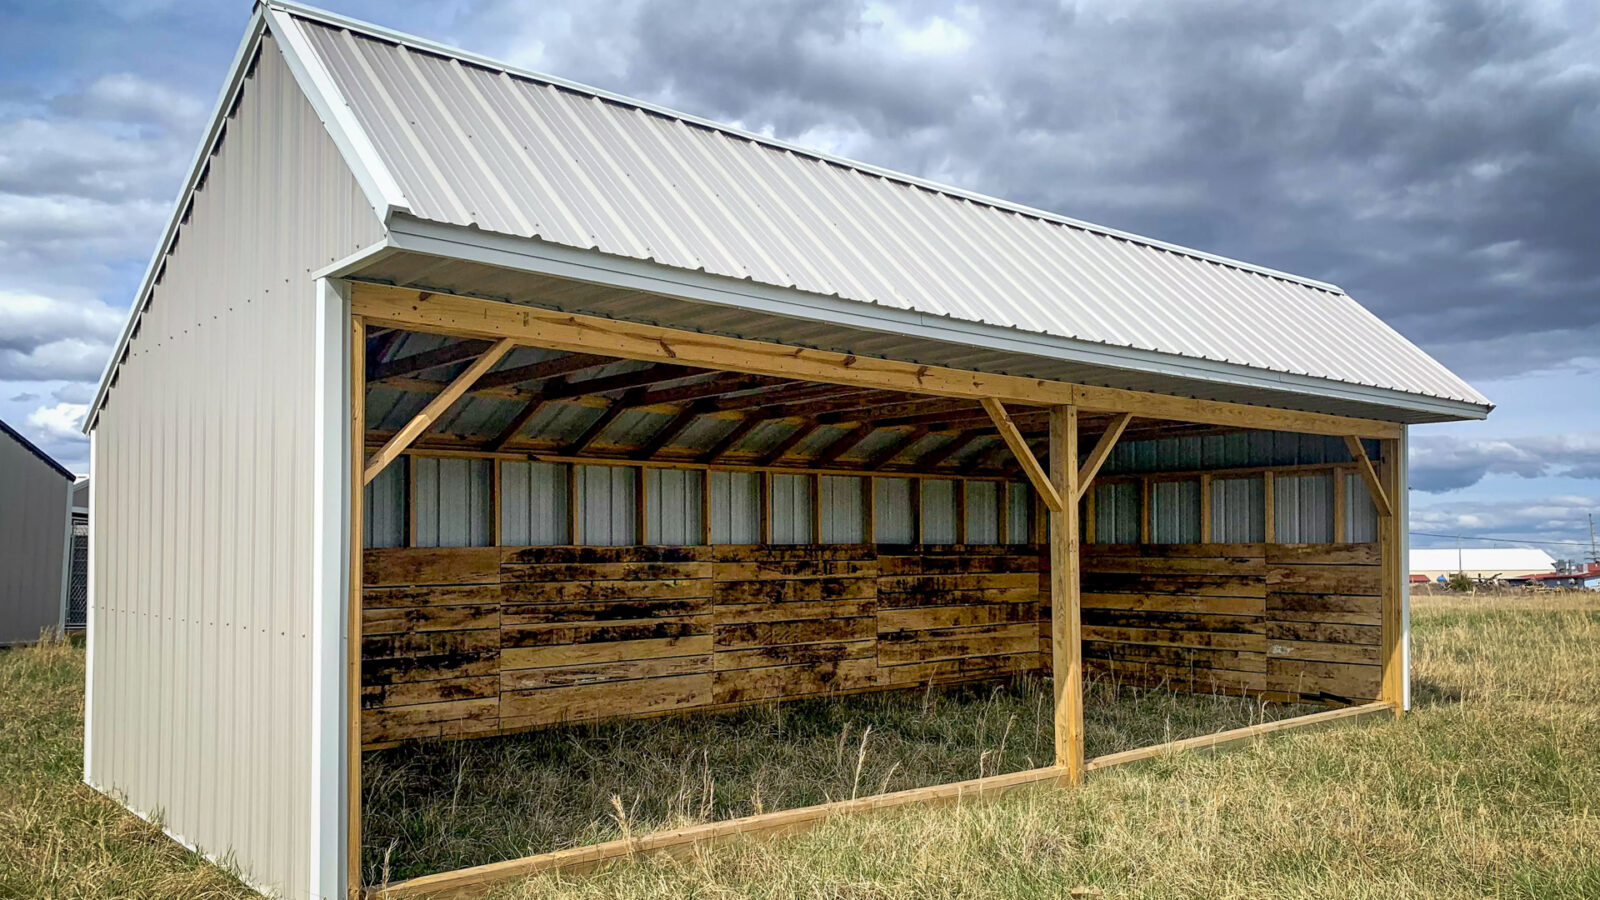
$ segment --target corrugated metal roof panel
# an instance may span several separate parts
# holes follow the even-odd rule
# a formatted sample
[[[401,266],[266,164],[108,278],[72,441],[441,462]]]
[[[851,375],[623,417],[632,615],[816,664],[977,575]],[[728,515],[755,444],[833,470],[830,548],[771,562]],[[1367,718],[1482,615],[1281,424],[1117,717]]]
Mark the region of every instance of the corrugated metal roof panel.
[[[1486,399],[1337,289],[800,150],[528,73],[518,72],[389,33],[289,8],[418,218],[568,246],[966,322],[1484,405]]]

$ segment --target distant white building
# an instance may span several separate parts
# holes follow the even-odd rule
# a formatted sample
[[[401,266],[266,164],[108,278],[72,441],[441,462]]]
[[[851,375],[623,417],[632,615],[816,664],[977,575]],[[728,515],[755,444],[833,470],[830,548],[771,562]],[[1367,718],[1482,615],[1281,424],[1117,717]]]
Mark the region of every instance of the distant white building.
[[[1429,582],[1461,571],[1473,579],[1494,578],[1508,578],[1555,572],[1555,560],[1542,549],[1529,548],[1449,549],[1411,549],[1410,554],[1410,572],[1413,581],[1420,580],[1417,576],[1424,576]]]

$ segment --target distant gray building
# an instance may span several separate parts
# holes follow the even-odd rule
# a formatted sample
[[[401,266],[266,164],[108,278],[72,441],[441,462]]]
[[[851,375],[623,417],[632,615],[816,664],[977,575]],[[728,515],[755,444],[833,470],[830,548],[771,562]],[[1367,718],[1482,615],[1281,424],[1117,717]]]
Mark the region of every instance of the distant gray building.
[[[0,420],[0,645],[36,641],[44,630],[59,630],[63,625],[65,587],[68,564],[67,549],[73,474],[5,423]]]

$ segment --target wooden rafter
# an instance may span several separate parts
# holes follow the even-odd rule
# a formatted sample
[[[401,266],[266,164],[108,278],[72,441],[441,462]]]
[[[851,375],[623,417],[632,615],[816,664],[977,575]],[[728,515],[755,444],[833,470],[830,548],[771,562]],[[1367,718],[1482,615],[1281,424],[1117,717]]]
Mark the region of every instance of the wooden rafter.
[[[700,406],[690,404],[684,406],[669,422],[659,429],[638,449],[633,452],[632,456],[637,459],[649,458],[683,432],[706,410]]]
[[[605,409],[579,436],[564,447],[562,452],[567,455],[575,456],[580,454],[596,439],[624,412],[629,408],[633,399],[643,392],[642,388],[635,387],[620,398],[611,402]]]
[[[569,354],[527,365],[510,368],[487,375],[479,381],[478,388],[483,389],[520,384],[573,374],[615,363],[617,359],[591,354]]]
[[[351,312],[383,326],[488,339],[510,337],[532,345],[570,352],[602,353],[627,358],[854,386],[980,400],[985,399],[1044,406],[1070,404],[1088,411],[1131,412],[1143,418],[1169,419],[1235,427],[1376,438],[1399,438],[1404,427],[1395,423],[1085,385],[1018,376],[992,374],[739,339],[434,292],[357,282],[351,286]]]
[[[480,356],[491,343],[484,340],[464,340],[382,363],[370,362],[367,368],[369,381],[382,381],[401,376],[414,375],[421,372],[454,364]]]
[[[822,426],[814,420],[808,420],[801,423],[779,443],[758,459],[757,465],[767,466],[784,456],[787,452],[812,433]]]
[[[1044,500],[1047,508],[1054,512],[1060,512],[1063,507],[1063,498],[1051,481],[1048,474],[1038,461],[1007,412],[1002,402],[994,398],[983,398],[982,403],[1004,441],[1022,467],[1025,476]]]
[[[745,392],[796,385],[795,381],[767,376],[755,376],[736,373],[719,373],[704,381],[692,384],[654,390],[643,395],[639,400],[639,406],[686,402],[732,394],[746,396]],[[708,406],[707,411],[716,408]]]
[[[826,467],[832,465],[836,460],[866,439],[876,429],[869,423],[862,422],[843,433],[814,458],[811,462],[812,467]]]
[[[746,417],[714,444],[709,450],[702,454],[701,459],[708,463],[715,462],[727,453],[755,428],[767,420],[765,417],[753,414]]]
[[[918,464],[927,469],[933,469],[952,457],[981,437],[985,433],[969,429],[958,434],[948,442],[920,459]]]
[[[1114,418],[1081,466],[1077,479],[1077,498],[1081,498],[1086,492],[1133,417],[1131,413],[1124,413]]]
[[[1352,436],[1346,436],[1345,441],[1358,471],[1370,494],[1379,516],[1383,518],[1393,517],[1393,508],[1391,501],[1360,439]]]
[[[906,431],[901,437],[872,457],[863,467],[868,470],[879,470],[891,462],[918,441],[929,433],[930,429],[925,426],[917,426]]]
[[[488,448],[492,451],[499,451],[518,435],[546,405],[552,401],[541,396],[527,402],[512,420],[490,441]],[[563,378],[547,386],[547,389],[559,390],[566,384]]]
[[[363,484],[369,483],[391,462],[436,421],[444,411],[465,393],[471,385],[504,357],[516,345],[510,338],[503,338],[495,343],[461,373],[382,447],[366,465]]]
[[[768,409],[767,413],[774,417],[801,417],[814,418],[826,424],[836,424],[849,421],[848,414],[858,413],[864,408],[878,404],[902,400],[906,395],[901,391],[857,390],[841,392],[837,391],[827,395],[776,405]]]
[[[804,382],[797,386],[777,389],[768,392],[724,398],[718,401],[717,408],[721,411],[737,411],[759,407],[770,409],[786,404],[807,400],[833,398],[864,393],[865,389],[853,387],[841,387],[837,385]]]

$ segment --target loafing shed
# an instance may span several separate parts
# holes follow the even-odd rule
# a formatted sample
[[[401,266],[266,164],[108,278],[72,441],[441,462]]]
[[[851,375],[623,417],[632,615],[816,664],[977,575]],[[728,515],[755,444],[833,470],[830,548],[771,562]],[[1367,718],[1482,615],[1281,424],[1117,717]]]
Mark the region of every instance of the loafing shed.
[[[587,719],[672,714],[836,693],[895,690],[1026,672],[1053,674],[1056,764],[1042,769],[665,833],[381,887],[382,896],[477,892],[497,878],[814,821],[832,813],[1055,782],[1142,755],[1084,759],[1080,690],[1086,671],[1189,689],[1329,704],[1312,722],[1401,710],[1406,702],[1406,426],[1486,416],[1486,399],[1333,287],[828,156],[277,0],[259,4],[88,418],[93,489],[85,780],[275,895],[325,898],[360,894],[361,754],[403,741],[481,737]]]

